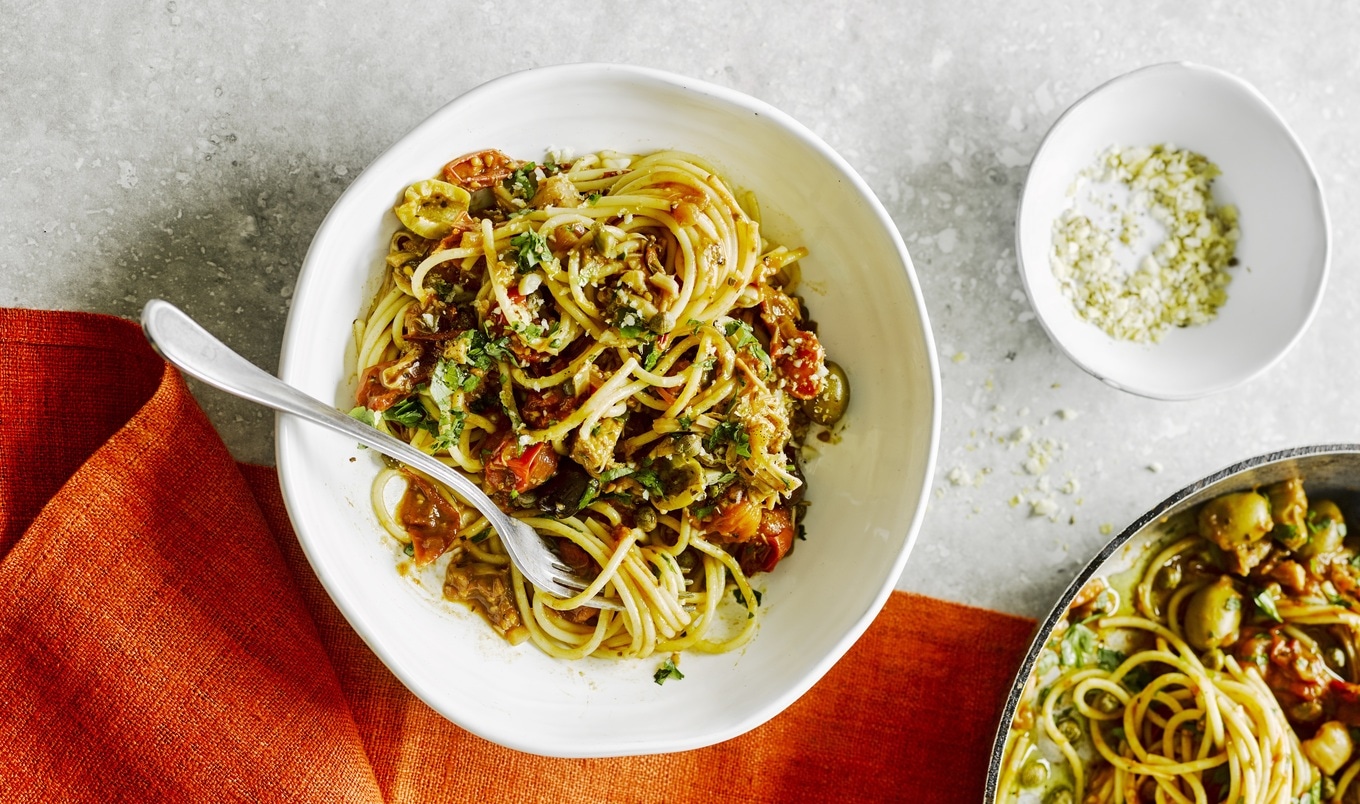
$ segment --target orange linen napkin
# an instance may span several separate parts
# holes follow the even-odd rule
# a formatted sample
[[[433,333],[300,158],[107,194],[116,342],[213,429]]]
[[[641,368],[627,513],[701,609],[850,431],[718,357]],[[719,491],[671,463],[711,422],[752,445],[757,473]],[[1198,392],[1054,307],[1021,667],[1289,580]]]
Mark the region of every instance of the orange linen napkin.
[[[403,688],[347,625],[309,569],[287,521],[273,470],[235,463],[182,382],[148,347],[135,323],[89,314],[0,310],[0,671],[0,800],[21,802],[280,801],[861,801],[979,801],[996,716],[1034,624],[1027,620],[897,592],[860,642],[811,692],[765,726],[718,746],[678,754],[599,760],[555,760],[523,754],[483,741],[444,720]]]

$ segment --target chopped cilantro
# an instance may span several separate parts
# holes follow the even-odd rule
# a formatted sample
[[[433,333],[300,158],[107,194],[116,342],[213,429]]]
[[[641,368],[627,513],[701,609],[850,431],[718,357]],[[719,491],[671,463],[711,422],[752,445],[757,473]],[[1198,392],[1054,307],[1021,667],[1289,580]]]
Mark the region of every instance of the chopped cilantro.
[[[654,680],[656,684],[660,685],[669,679],[682,680],[684,676],[677,667],[673,658],[667,658],[654,675]]]
[[[536,267],[553,261],[553,255],[548,245],[546,237],[535,231],[529,230],[512,237],[510,243],[516,250],[516,263],[518,272],[522,274],[531,273]]]

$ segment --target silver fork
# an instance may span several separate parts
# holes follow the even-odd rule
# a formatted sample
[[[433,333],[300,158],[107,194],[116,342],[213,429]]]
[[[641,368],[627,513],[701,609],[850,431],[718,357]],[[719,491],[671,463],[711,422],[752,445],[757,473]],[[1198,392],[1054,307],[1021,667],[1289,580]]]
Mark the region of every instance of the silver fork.
[[[187,374],[228,393],[342,433],[360,443],[427,474],[451,488],[486,517],[521,574],[536,587],[560,598],[570,597],[588,586],[548,548],[534,528],[504,513],[473,481],[432,457],[321,402],[255,366],[214,337],[189,316],[167,301],[149,300],[142,312],[142,327],[151,344],[166,360]],[[620,610],[620,605],[597,596],[584,605]]]

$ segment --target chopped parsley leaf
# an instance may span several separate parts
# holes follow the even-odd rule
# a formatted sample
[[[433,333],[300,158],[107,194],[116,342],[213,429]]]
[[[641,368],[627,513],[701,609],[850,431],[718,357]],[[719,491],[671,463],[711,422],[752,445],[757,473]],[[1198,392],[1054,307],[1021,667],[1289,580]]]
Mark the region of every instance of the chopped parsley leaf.
[[[600,473],[599,480],[602,482],[609,482],[633,473],[633,469],[626,465],[620,465],[606,470]]]
[[[632,477],[649,492],[653,495],[660,497],[666,495],[656,472],[650,469],[643,469],[633,472]]]
[[[486,338],[483,347],[483,352],[486,357],[492,360],[501,361],[517,364],[517,359],[513,353],[509,348],[509,336],[504,336],[494,340]]]
[[[417,429],[424,429],[431,432],[435,432],[435,425],[430,419],[424,407],[420,402],[418,395],[412,395],[396,403],[381,414],[385,420],[397,422],[408,428]]]
[[[1068,628],[1061,638],[1059,649],[1059,656],[1060,664],[1065,667],[1084,667],[1094,658],[1096,645],[1096,634],[1084,624],[1077,623]]]
[[[667,658],[654,675],[654,680],[656,684],[661,685],[668,679],[682,680],[684,676],[677,667],[673,658]]]
[[[587,484],[586,488],[577,504],[577,510],[585,508],[599,496],[600,482],[592,478]]]
[[[1110,649],[1103,647],[1098,647],[1096,657],[1097,665],[1102,669],[1112,672],[1118,668],[1127,658],[1125,654],[1119,651]]]
[[[734,320],[727,323],[724,327],[724,333],[730,338],[734,339],[732,345],[736,350],[745,350],[758,358],[761,362],[767,366],[771,364],[770,358],[758,341],[749,325],[741,321]]]
[[[643,366],[644,370],[650,371],[654,369],[662,353],[662,351],[656,342],[652,342],[649,346],[647,353],[644,357]]]
[[[739,421],[725,421],[717,425],[710,434],[705,444],[706,450],[713,452],[723,445],[729,443],[733,445],[738,456],[746,458],[751,458],[749,435]]]
[[[538,188],[538,182],[535,173],[538,166],[533,162],[528,162],[517,169],[504,181],[504,185],[510,192],[513,197],[519,198],[527,202],[533,198]]]
[[[348,415],[370,426],[376,426],[376,417],[375,412],[361,405],[350,410]]]
[[[746,606],[747,602],[739,586],[733,586],[733,594],[734,598],[739,605]],[[761,605],[763,596],[761,590],[752,589],[755,600],[755,604],[757,607]]]
[[[516,261],[517,269],[520,274],[526,274],[531,272],[541,265],[549,263],[554,259],[545,236],[533,230],[528,230],[512,237],[510,243],[516,250]]]
[[[1269,590],[1262,590],[1254,599],[1259,612],[1263,614],[1277,622],[1284,622],[1278,611],[1274,597],[1270,594]]]

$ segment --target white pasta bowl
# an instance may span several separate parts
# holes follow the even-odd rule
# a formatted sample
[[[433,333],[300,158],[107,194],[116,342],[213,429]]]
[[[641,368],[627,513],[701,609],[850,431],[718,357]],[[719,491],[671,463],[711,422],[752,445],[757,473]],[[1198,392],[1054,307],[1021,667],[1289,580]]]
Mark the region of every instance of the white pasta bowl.
[[[398,571],[400,554],[371,511],[370,486],[380,464],[352,442],[282,415],[278,421],[277,456],[284,496],[302,547],[322,583],[355,630],[408,688],[442,715],[482,737],[522,751],[562,757],[594,757],[688,750],[735,737],[769,720],[807,691],[866,630],[897,582],[918,531],[933,470],[940,416],[939,374],[927,316],[909,255],[890,218],[859,176],[821,140],[782,112],[731,90],[651,70],[611,65],[571,65],[514,73],[473,90],[435,113],[375,161],[341,197],[318,230],[299,276],[281,358],[282,379],[342,409],[354,404],[352,325],[379,286],[388,240],[398,224],[391,208],[409,183],[432,176],[453,156],[492,147],[522,159],[541,159],[547,150],[646,152],[673,147],[706,157],[735,186],[755,191],[761,205],[764,232],[778,243],[807,246],[804,293],[829,356],[846,368],[854,392],[841,439],[809,465],[807,537],[773,573],[756,576],[755,587],[764,590],[760,630],[745,648],[724,655],[684,654],[678,664],[685,677],[658,685],[652,677],[664,659],[555,661],[531,645],[506,644],[476,614],[440,598],[438,586]]]
[[[1245,81],[1215,69],[1187,63],[1166,63],[1143,68],[1105,83],[1075,103],[1057,120],[1040,145],[1029,169],[1017,217],[1017,250],[1022,277],[1038,319],[1057,345],[1082,368],[1115,388],[1159,399],[1188,399],[1226,390],[1260,375],[1280,359],[1304,333],[1320,303],[1330,263],[1330,224],[1320,185],[1309,158],[1293,133],[1261,94]],[[1203,154],[1223,171],[1213,184],[1215,201],[1238,207],[1241,234],[1226,300],[1210,323],[1169,330],[1158,343],[1117,339],[1077,315],[1071,301],[1064,296],[1050,265],[1054,223],[1070,203],[1069,191],[1077,177],[1109,147],[1169,144]]]

